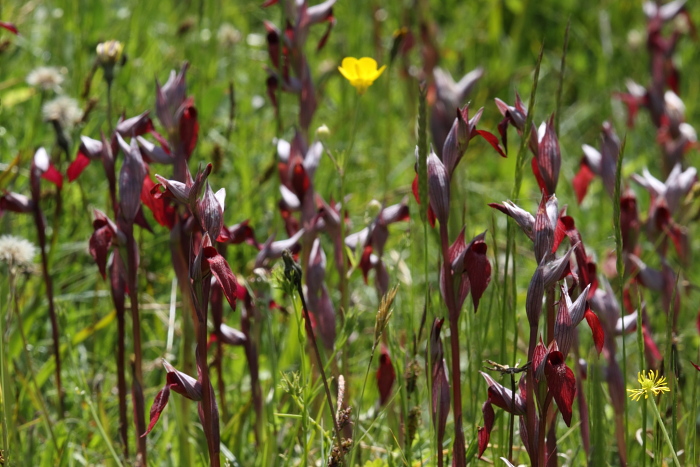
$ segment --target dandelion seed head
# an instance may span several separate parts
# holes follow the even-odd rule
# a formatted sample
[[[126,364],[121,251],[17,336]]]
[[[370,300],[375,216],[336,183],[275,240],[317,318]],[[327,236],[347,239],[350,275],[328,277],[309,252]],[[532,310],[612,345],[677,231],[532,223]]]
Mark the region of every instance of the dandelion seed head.
[[[26,81],[30,86],[38,88],[45,91],[48,90],[52,90],[56,92],[60,91],[60,87],[64,80],[63,75],[63,71],[55,67],[38,67],[31,71],[27,76]]]
[[[219,28],[217,32],[217,39],[220,45],[224,47],[231,47],[237,44],[241,41],[242,37],[242,33],[229,23],[223,23]]]
[[[50,101],[46,102],[42,108],[42,115],[44,120],[49,122],[53,121],[57,121],[63,129],[70,129],[82,119],[83,114],[75,99],[65,96],[60,96]]]
[[[25,239],[11,235],[2,235],[0,238],[0,262],[19,269],[22,271],[29,271],[33,268],[34,260],[36,253],[36,248],[34,244]]]

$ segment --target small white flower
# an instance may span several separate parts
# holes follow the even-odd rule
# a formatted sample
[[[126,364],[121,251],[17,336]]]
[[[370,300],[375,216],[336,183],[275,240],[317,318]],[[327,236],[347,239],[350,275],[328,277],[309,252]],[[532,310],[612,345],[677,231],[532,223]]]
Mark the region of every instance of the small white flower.
[[[60,96],[50,101],[45,103],[42,109],[42,116],[45,121],[57,121],[63,129],[69,129],[71,128],[82,119],[83,113],[75,99],[65,96]]]
[[[12,268],[17,268],[23,271],[28,271],[32,269],[36,252],[36,247],[30,242],[22,238],[9,235],[2,235],[0,238],[0,263],[5,263]]]
[[[670,90],[665,92],[664,96],[664,100],[667,114],[673,121],[677,122],[681,122],[684,120],[685,110],[685,106],[683,102],[677,94]]]
[[[330,130],[327,125],[323,124],[324,125],[319,126],[316,131],[316,136],[320,138],[322,138],[330,135]]]
[[[30,72],[27,76],[26,81],[30,86],[39,88],[44,91],[48,90],[52,90],[56,92],[60,92],[60,86],[64,80],[62,73],[62,71],[54,67],[38,67]]]
[[[218,30],[217,35],[217,39],[220,45],[227,47],[231,47],[235,45],[241,41],[242,37],[242,33],[229,23],[223,23]]]

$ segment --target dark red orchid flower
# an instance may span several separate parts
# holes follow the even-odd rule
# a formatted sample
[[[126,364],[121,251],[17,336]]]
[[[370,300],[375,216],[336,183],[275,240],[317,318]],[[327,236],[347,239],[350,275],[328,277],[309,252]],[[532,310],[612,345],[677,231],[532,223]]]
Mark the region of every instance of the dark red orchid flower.
[[[2,195],[0,195],[0,214],[1,216],[3,211],[7,211],[21,213],[32,213],[34,208],[32,200],[26,196],[18,193],[10,192],[6,192]]]
[[[105,280],[106,276],[107,257],[110,249],[113,245],[126,245],[126,238],[123,233],[119,231],[118,226],[100,210],[94,209],[94,216],[93,227],[94,231],[89,241],[89,251],[98,266],[100,273]]]
[[[185,183],[163,177],[157,174],[155,176],[159,182],[151,189],[151,193],[156,199],[163,198],[163,197],[173,199],[189,207],[191,212],[196,213],[200,211],[197,207],[197,202],[206,181],[213,168],[212,164],[208,164],[202,169],[200,165],[194,180],[188,170],[186,173],[186,181]],[[159,190],[162,186],[163,191]]]
[[[205,233],[202,242],[202,250],[204,258],[207,261],[202,263],[203,268],[209,269],[212,274],[220,284],[223,293],[230,305],[232,310],[236,310],[236,301],[242,293],[241,289],[227,261],[219,252],[216,248],[212,246],[207,233]]]
[[[63,177],[53,164],[46,150],[41,146],[36,152],[33,158],[31,171],[32,175],[32,180],[36,180],[37,184],[39,177],[44,179],[54,184],[59,189],[61,189],[63,184]]]
[[[147,173],[144,179],[140,198],[142,203],[150,209],[153,214],[155,220],[161,225],[170,229],[174,227],[176,220],[176,211],[174,206],[166,198],[160,197],[157,198],[151,194],[156,186],[156,184]]]
[[[450,130],[447,135],[442,150],[439,154],[451,178],[458,164],[467,150],[470,140],[478,136],[483,137],[502,157],[506,157],[505,153],[499,145],[498,140],[494,135],[487,131],[483,130],[478,130],[476,127],[483,113],[483,108],[479,109],[473,117],[469,120],[469,110],[468,105],[461,108],[457,108],[456,112],[457,116],[454,121]]]
[[[430,115],[430,129],[433,139],[433,143],[441,157],[444,145],[454,121],[455,110],[460,108],[474,88],[479,79],[483,76],[483,68],[477,68],[469,72],[456,83],[449,71],[436,67],[431,70],[434,78],[434,86],[429,91],[432,103]]]
[[[386,404],[389,399],[396,377],[395,371],[387,347],[382,343],[379,359],[379,367],[376,374],[377,385],[380,397],[380,406]]]
[[[254,229],[249,224],[249,220],[245,220],[229,227],[223,226],[217,240],[218,242],[228,244],[237,244],[246,243],[260,250],[262,247],[256,239]]]
[[[160,416],[167,405],[171,390],[191,400],[201,402],[203,397],[203,389],[200,381],[188,375],[177,370],[171,365],[167,361],[163,360],[163,364],[166,370],[166,384],[156,396],[150,411],[150,422],[146,432],[139,436],[143,437],[147,436],[155,426]]]
[[[7,30],[16,35],[20,35],[17,28],[14,24],[7,22],[0,21],[0,28],[6,29]]]
[[[496,381],[489,375],[483,372],[480,372],[488,384],[488,395],[487,399],[482,406],[482,411],[484,418],[484,427],[479,427],[477,436],[478,450],[478,458],[481,458],[487,447],[490,439],[490,435],[494,424],[495,416],[493,405],[517,416],[524,416],[526,412],[525,399],[518,393],[514,394],[511,390],[506,388]]]
[[[272,261],[281,257],[283,252],[288,249],[294,254],[298,253],[300,249],[299,241],[306,231],[304,229],[300,229],[297,233],[285,240],[274,241],[276,235],[274,234],[263,244],[255,260],[255,267],[265,267]]]
[[[561,154],[558,139],[554,129],[554,115],[552,115],[548,121],[542,123],[536,132],[534,126],[531,128],[530,149],[533,153],[534,157],[532,161],[532,169],[541,190],[546,194],[550,196],[554,195],[558,181],[561,164]]]
[[[486,231],[474,237],[468,245],[465,240],[465,228],[463,228],[455,241],[448,249],[448,254],[452,269],[453,278],[460,283],[455,288],[457,306],[461,309],[467,294],[471,292],[475,313],[478,309],[479,302],[491,279],[491,265],[486,255],[487,247],[485,240]],[[442,268],[440,281],[444,281]],[[441,283],[441,290],[445,290]]]
[[[573,402],[576,394],[576,381],[573,372],[565,363],[564,355],[559,351],[553,351],[548,354],[544,370],[549,391],[553,396],[567,426],[571,426]]]
[[[498,125],[498,130],[501,137],[503,147],[507,154],[507,129],[509,124],[515,127],[519,134],[522,135],[525,125],[527,117],[527,110],[524,106],[519,95],[516,90],[516,98],[514,106],[510,106],[498,98],[494,99],[499,111],[504,118]]]

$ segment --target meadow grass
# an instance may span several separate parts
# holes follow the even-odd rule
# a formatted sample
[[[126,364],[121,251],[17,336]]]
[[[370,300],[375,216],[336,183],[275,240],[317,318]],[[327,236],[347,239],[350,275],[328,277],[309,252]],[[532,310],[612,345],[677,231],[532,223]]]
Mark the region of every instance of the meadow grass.
[[[663,182],[663,164],[654,122],[643,108],[633,128],[626,128],[627,112],[611,93],[624,90],[628,77],[646,86],[650,78],[644,14],[635,2],[526,1],[478,2],[424,0],[389,2],[339,0],[332,10],[337,21],[323,50],[315,51],[326,25],[311,29],[305,50],[319,103],[306,137],[311,142],[319,125],[327,125],[324,154],[314,176],[314,190],[328,202],[341,200],[350,223],[341,223],[341,238],[372,223],[379,209],[408,199],[410,220],[389,225],[383,256],[391,286],[399,286],[391,318],[382,339],[397,375],[387,404],[380,405],[376,378],[380,347],[373,348],[374,324],[382,296],[374,286],[375,270],[363,282],[361,249],[342,248],[346,269],[337,270],[330,236],[320,236],[328,259],[324,281],[338,317],[334,347],[312,351],[298,294],[284,293],[281,259],[256,269],[256,249],[248,244],[230,245],[224,254],[234,274],[256,293],[249,337],[257,346],[262,410],[256,411],[248,356],[243,346],[223,346],[223,366],[226,407],[218,406],[222,464],[243,466],[326,465],[332,449],[353,433],[354,445],[345,461],[367,466],[436,465],[438,437],[431,415],[432,385],[429,342],[433,320],[449,316],[438,285],[442,258],[440,230],[427,225],[411,192],[419,131],[419,80],[414,76],[422,67],[420,24],[425,21],[433,29],[441,67],[457,79],[480,65],[485,73],[469,96],[470,114],[485,107],[478,127],[498,135],[499,113],[493,97],[512,104],[518,91],[536,127],[554,112],[562,162],[557,194],[560,209],[565,205],[602,277],[607,275],[618,302],[624,303],[623,286],[635,282],[623,261],[619,201],[627,188],[634,189],[642,219],[654,200],[628,177],[646,168]],[[281,27],[287,15],[279,5],[263,9],[260,2],[189,1],[108,3],[61,0],[36,2],[0,1],[0,20],[17,24],[20,36],[0,28],[0,80],[0,192],[30,193],[31,165],[37,147],[45,147],[63,174],[78,151],[81,134],[96,139],[116,125],[117,116],[131,117],[149,109],[155,123],[155,86],[188,61],[187,88],[197,110],[199,137],[189,168],[212,162],[211,186],[226,189],[225,226],[249,219],[260,244],[275,232],[279,241],[288,237],[279,210],[277,138],[291,141],[299,127],[299,96],[277,91],[279,114],[272,106],[265,84],[270,66],[264,20]],[[109,279],[103,280],[88,250],[95,207],[112,216],[110,193],[101,163],[93,161],[75,183],[65,182],[59,195],[52,184],[42,180],[41,208],[46,218],[48,259],[58,317],[63,394],[58,393],[46,286],[39,269],[11,280],[6,264],[0,277],[3,384],[3,449],[10,465],[134,465],[136,448],[131,395],[127,395],[129,457],[120,441],[116,352],[119,338]],[[528,285],[537,265],[528,239],[513,222],[486,205],[509,200],[535,214],[542,194],[530,169],[529,130],[522,138],[510,127],[508,158],[503,159],[481,138],[474,139],[451,180],[449,240],[466,224],[466,241],[486,230],[487,255],[494,272],[476,314],[470,297],[451,328],[446,320],[442,333],[447,369],[454,358],[449,344],[459,335],[462,419],[467,459],[476,466],[477,439],[488,388],[479,372],[487,359],[511,366],[527,364],[529,332],[525,308]],[[688,360],[698,363],[697,297],[700,269],[672,249],[662,261],[654,243],[641,234],[639,258],[660,271],[666,262],[675,276],[671,302],[681,299],[675,330],[661,291],[634,289],[632,303],[645,303],[645,323],[661,353],[671,392],[645,404],[624,401],[626,457],[630,466],[672,459],[648,404],[657,404],[682,464],[697,465],[697,373]],[[136,227],[133,238],[140,253],[137,279],[143,382],[146,415],[166,379],[161,359],[196,377],[196,334],[171,261],[171,234],[144,209],[154,233]],[[588,363],[583,387],[590,419],[582,420],[576,403],[570,429],[556,414],[557,454],[560,465],[620,465],[605,355],[598,356],[588,326],[578,331],[578,355]],[[195,403],[174,394],[147,441],[149,465],[208,465],[208,445]],[[625,143],[615,196],[611,199],[597,176],[580,206],[571,182],[579,167],[584,143],[600,148],[600,127],[608,119]],[[95,99],[89,117],[68,129],[69,159],[62,152],[51,123],[44,122],[41,108],[57,94],[28,85],[26,75],[39,66],[55,66],[63,79],[60,93],[75,98],[82,109]],[[517,418],[496,407],[496,424],[483,459],[529,464]],[[698,122],[697,42],[684,36],[675,51],[686,123]],[[639,331],[614,338],[625,387],[635,387],[637,372],[650,369],[640,325]],[[372,57],[388,67],[362,97],[336,70],[345,56]],[[102,68],[94,66],[96,44],[114,39],[124,44],[125,63],[117,65],[109,95]],[[697,250],[697,188],[684,198],[675,219],[687,230],[690,253]],[[33,217],[8,211],[0,214],[0,232],[38,241]],[[343,374],[352,426],[344,431],[331,416],[339,374]],[[390,63],[395,30],[408,25],[416,46]],[[451,463],[455,430],[451,409],[441,448]],[[127,380],[136,324],[126,317]],[[224,323],[241,329],[241,298],[238,311],[225,310]],[[209,355],[209,376],[219,397],[213,343]],[[421,369],[414,392],[407,390],[412,362]],[[590,431],[590,453],[582,448],[583,422]],[[405,442],[408,421],[418,424],[413,442]],[[171,175],[172,168],[153,163],[151,174]],[[696,165],[697,148],[685,155],[684,168]],[[324,387],[318,367],[323,360],[330,388]],[[700,7],[688,4],[689,17],[700,18]],[[508,389],[512,379],[492,374]],[[92,71],[89,95],[83,92]],[[269,308],[270,299],[285,309]]]

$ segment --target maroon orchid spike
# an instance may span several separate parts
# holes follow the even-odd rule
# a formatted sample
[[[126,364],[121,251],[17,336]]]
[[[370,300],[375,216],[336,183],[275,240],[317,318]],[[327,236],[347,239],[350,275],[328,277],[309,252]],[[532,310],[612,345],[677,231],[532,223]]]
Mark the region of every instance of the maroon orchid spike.
[[[219,333],[212,333],[210,336],[209,344],[220,340],[222,342],[229,345],[236,346],[245,346],[248,340],[244,333],[225,324],[221,324],[219,327]]]
[[[160,225],[171,229],[174,227],[176,220],[176,211],[174,206],[169,202],[167,198],[159,197],[157,198],[151,195],[154,189],[157,190],[156,185],[147,173],[144,179],[140,198],[142,203],[150,209],[156,221]]]
[[[380,406],[384,405],[388,402],[396,377],[395,371],[389,353],[388,348],[382,343],[379,361],[379,367],[376,374],[377,384],[380,397]]]
[[[154,186],[151,190],[151,194],[157,199],[164,197],[173,199],[189,207],[192,212],[198,212],[197,205],[197,201],[208,177],[212,170],[212,164],[210,163],[202,169],[200,166],[194,180],[188,170],[186,173],[186,183],[167,179],[157,174],[155,176],[159,183]],[[165,191],[160,191],[161,186]]]
[[[606,121],[602,127],[602,145],[600,151],[586,144],[582,146],[584,154],[579,171],[575,176],[572,182],[579,204],[583,201],[591,181],[596,174],[602,178],[604,187],[612,199],[615,183],[617,161],[620,149],[620,141],[610,123]]]
[[[139,115],[126,119],[121,118],[115,129],[118,134],[124,137],[129,137],[133,138],[154,131],[154,127],[152,121],[149,116],[149,112],[148,110]]]
[[[459,82],[455,82],[449,72],[436,66],[432,71],[434,79],[434,102],[430,114],[430,128],[433,139],[433,143],[439,154],[442,158],[442,151],[446,140],[454,121],[455,109],[459,109],[473,89],[478,81],[483,75],[483,68],[478,68],[466,74]]]
[[[521,229],[529,239],[534,241],[534,231],[535,217],[530,213],[515,205],[512,201],[508,200],[502,204],[490,203],[489,206],[500,211],[514,219]]]
[[[530,148],[534,155],[532,163],[532,169],[540,188],[546,194],[550,196],[555,193],[558,181],[561,164],[561,156],[558,139],[554,129],[554,116],[553,113],[549,120],[541,124],[537,132],[535,132],[534,125],[531,130]]]
[[[355,251],[359,248],[362,252],[359,264],[365,283],[368,283],[368,275],[370,270],[375,269],[375,284],[382,297],[387,292],[389,283],[389,276],[382,258],[385,244],[389,235],[388,225],[409,219],[408,199],[404,198],[400,203],[382,208],[377,216],[369,226],[345,237],[344,243],[350,250]]]
[[[470,140],[477,136],[481,136],[503,157],[507,157],[498,144],[498,139],[488,131],[475,129],[483,112],[483,108],[479,109],[471,120],[468,115],[469,110],[468,105],[462,108],[458,108],[456,112],[457,116],[445,140],[443,148],[440,156],[450,177],[451,178],[458,164],[467,150]]]
[[[565,358],[562,352],[558,351],[551,351],[548,355],[544,370],[549,391],[553,396],[567,426],[571,426],[572,411],[573,403],[576,393],[576,381],[573,372],[565,363]]]
[[[631,190],[627,190],[620,198],[620,219],[623,247],[623,251],[628,254],[634,252],[636,247],[640,228],[640,222],[638,212],[636,196]]]
[[[6,29],[7,30],[16,35],[20,35],[17,28],[14,24],[7,22],[0,21],[0,28]]]
[[[513,392],[495,381],[491,376],[483,372],[480,372],[488,384],[488,397],[482,407],[482,411],[484,418],[484,427],[479,427],[477,436],[478,450],[478,457],[481,458],[488,445],[495,418],[493,407],[495,405],[504,410],[517,416],[524,416],[526,411],[524,398],[519,394],[513,394]]]
[[[102,141],[93,139],[85,136],[81,136],[81,142],[76,157],[67,169],[66,174],[70,182],[73,182],[83,171],[89,164],[91,160],[101,159],[103,152],[103,145]]]
[[[307,0],[301,1],[287,1],[283,2],[286,16],[290,22],[286,35],[291,44],[295,45],[295,49],[301,50],[308,36],[310,26],[327,22],[329,23],[328,28],[317,45],[317,50],[322,49],[328,38],[331,29],[335,22],[332,9],[337,0],[328,0],[313,6],[309,7]],[[278,3],[278,0],[267,0],[261,5],[265,8]]]
[[[645,107],[649,105],[649,95],[647,89],[643,86],[633,81],[628,79],[626,85],[628,92],[614,92],[613,96],[621,101],[627,108],[628,113],[627,124],[628,128],[633,128],[634,126],[635,119],[640,107]]]
[[[2,195],[0,195],[0,217],[4,211],[7,211],[21,213],[32,213],[34,208],[32,200],[26,196],[18,193],[10,192],[6,192]]]
[[[526,314],[531,328],[537,328],[542,310],[542,302],[544,295],[545,287],[544,282],[543,263],[537,267],[531,279],[528,289],[526,299]]]
[[[185,102],[187,94],[186,81],[186,73],[189,63],[184,63],[179,73],[172,70],[166,83],[161,87],[156,79],[156,114],[161,123],[166,129],[168,134],[176,132],[179,128],[178,111]]]
[[[220,254],[216,248],[210,245],[208,234],[205,233],[202,241],[203,249],[203,255],[206,260],[208,268],[219,283],[222,289],[223,293],[230,305],[232,310],[236,310],[236,301],[242,292],[234,274],[225,258]]]
[[[262,246],[257,256],[256,255],[255,267],[265,267],[271,260],[279,259],[284,251],[288,249],[296,254],[300,249],[299,241],[306,231],[301,229],[295,234],[286,240],[274,241],[275,235],[274,233]]]
[[[256,239],[254,229],[249,224],[249,220],[245,220],[229,227],[223,227],[217,240],[219,242],[229,244],[237,244],[246,243],[260,250],[261,246]]]
[[[107,256],[110,248],[114,245],[126,245],[126,238],[123,233],[119,231],[117,225],[112,221],[101,211],[95,209],[93,225],[94,231],[89,241],[89,252],[97,264],[103,279],[106,279]]]
[[[215,194],[207,181],[202,198],[197,201],[198,219],[199,217],[203,230],[208,233],[211,238],[217,239],[223,227],[223,216],[226,192],[223,187]]]
[[[163,364],[167,372],[166,379],[166,384],[163,388],[156,396],[150,411],[150,422],[146,432],[139,436],[143,437],[147,436],[155,426],[160,416],[167,405],[171,391],[174,391],[190,400],[197,401],[201,401],[203,396],[203,389],[201,383],[196,379],[188,375],[177,370],[171,365],[167,361],[163,360]]]
[[[324,345],[328,349],[332,349],[335,342],[336,332],[336,315],[325,283],[326,263],[326,256],[321,245],[320,239],[316,238],[313,243],[309,256],[309,262],[306,273],[306,281],[307,289],[306,298],[309,310],[314,320],[316,336],[320,337]]]
[[[146,139],[141,136],[137,136],[136,138],[143,157],[149,163],[174,164],[175,161],[166,140],[159,141],[160,145],[155,144]]]
[[[574,302],[572,302],[565,284],[562,284],[558,310],[557,312],[554,330],[554,338],[559,348],[565,359],[568,354],[574,339],[574,330],[583,319],[588,309],[587,299],[590,285],[582,292]]]
[[[526,411],[525,400],[519,393],[514,394],[510,389],[506,388],[496,381],[489,375],[480,371],[480,373],[486,381],[488,386],[488,401],[502,409],[517,416],[524,416]]]
[[[415,200],[419,206],[422,202],[419,195],[418,178],[417,172],[412,183],[412,190]],[[429,202],[428,207],[427,215],[430,226],[434,228],[435,226],[436,217],[434,212]],[[416,159],[418,156],[418,149],[416,146]]]
[[[548,260],[552,251],[554,243],[555,231],[559,215],[558,208],[558,202],[555,195],[551,195],[543,194],[535,220],[533,232],[535,257],[538,264],[541,264],[543,260]]]
[[[446,224],[449,215],[450,195],[450,181],[448,172],[442,162],[434,152],[430,152],[427,160],[428,174],[428,188],[430,205],[438,221],[442,224]]]
[[[137,145],[135,139],[131,139],[131,144],[127,144],[120,135],[117,135],[117,139],[121,148],[125,155],[125,160],[120,171],[119,182],[119,198],[120,216],[128,222],[134,222],[140,207],[140,201],[143,182],[146,176],[146,168]]]
[[[463,227],[454,242],[448,249],[448,258],[450,262],[454,284],[453,288],[455,299],[457,309],[461,310],[468,294],[470,290],[470,285],[469,276],[465,273],[464,264],[464,257],[467,250],[467,246],[465,238],[465,231],[466,227]],[[445,282],[445,268],[440,268],[439,284],[441,293],[444,300],[447,301],[447,288]]]
[[[62,189],[63,178],[60,172],[55,167],[51,161],[47,151],[41,146],[36,152],[33,158],[32,165],[32,180],[36,180],[37,184],[39,177],[44,179],[54,184],[58,189]]]
[[[658,202],[663,199],[669,212],[672,216],[678,209],[682,200],[698,180],[697,171],[693,166],[683,170],[680,164],[676,164],[670,173],[665,182],[658,180],[645,169],[642,176],[635,174],[632,175],[632,179],[647,190],[650,193],[652,205]]]
[[[465,273],[468,278],[469,284],[469,289],[471,293],[475,312],[478,310],[479,301],[491,280],[491,265],[486,255],[487,250],[487,246],[485,242],[485,231],[472,239],[472,241],[452,260],[453,274]],[[463,230],[461,235],[463,239]]]
[[[161,87],[156,79],[156,115],[163,126],[172,144],[168,150],[173,150],[176,167],[176,173],[182,171],[194,150],[198,139],[199,127],[196,110],[193,99],[187,97],[187,92],[185,75],[189,64],[185,63],[177,74],[172,70],[167,82]],[[153,131],[153,135],[165,148],[163,138]]]
[[[581,290],[591,284],[590,295],[597,289],[597,281],[595,273],[595,264],[589,261],[581,236],[575,225],[574,219],[569,216],[561,216],[557,229],[562,230],[569,239],[570,245],[575,248],[575,256],[578,269],[577,270]]]
[[[509,124],[516,128],[519,134],[522,134],[527,118],[527,110],[524,106],[519,95],[516,90],[516,98],[514,106],[510,106],[498,98],[494,99],[499,111],[504,118],[498,125],[498,130],[501,137],[503,147],[507,154],[507,129]]]
[[[438,460],[438,465],[442,465],[442,448],[448,414],[450,409],[450,388],[447,373],[446,363],[443,357],[443,352],[442,343],[440,339],[440,333],[444,320],[436,318],[433,323],[430,335],[428,353],[430,358],[432,377],[431,399],[433,423],[437,432]]]

